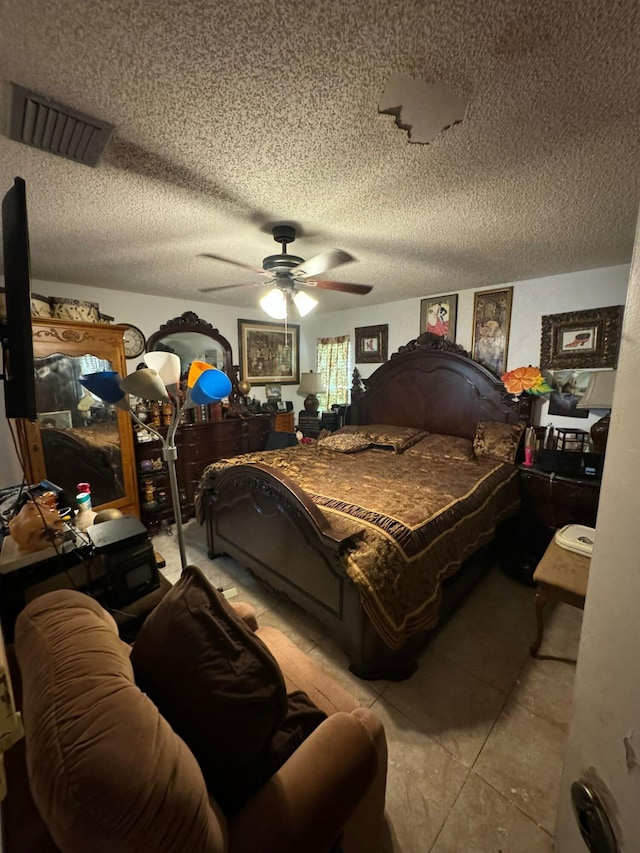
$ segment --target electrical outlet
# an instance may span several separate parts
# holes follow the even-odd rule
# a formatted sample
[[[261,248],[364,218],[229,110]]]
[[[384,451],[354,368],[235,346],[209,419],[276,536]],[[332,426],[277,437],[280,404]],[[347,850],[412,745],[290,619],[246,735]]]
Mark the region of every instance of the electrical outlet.
[[[237,588],[233,587],[230,588],[222,591],[223,596],[227,599],[232,598],[237,596],[238,594]]]

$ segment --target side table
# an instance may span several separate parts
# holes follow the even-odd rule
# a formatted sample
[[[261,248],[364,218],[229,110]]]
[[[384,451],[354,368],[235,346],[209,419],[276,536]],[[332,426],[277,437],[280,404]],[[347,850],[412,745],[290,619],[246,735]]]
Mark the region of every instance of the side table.
[[[587,589],[590,561],[589,557],[561,548],[553,538],[534,572],[533,579],[536,584],[535,608],[537,624],[537,636],[530,649],[531,655],[537,657],[542,642],[544,627],[544,609],[546,604],[552,601],[561,601],[583,610]]]
[[[570,477],[551,472],[545,472],[535,466],[529,467],[520,465],[520,477],[523,509],[538,520],[550,535],[567,524],[574,523],[595,527],[600,491],[600,481],[594,478],[580,477]]]

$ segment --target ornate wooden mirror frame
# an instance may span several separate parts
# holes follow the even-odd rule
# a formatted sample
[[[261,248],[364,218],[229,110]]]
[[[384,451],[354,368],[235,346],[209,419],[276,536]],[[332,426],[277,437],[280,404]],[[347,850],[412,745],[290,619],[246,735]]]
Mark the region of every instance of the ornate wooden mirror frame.
[[[174,352],[181,357],[182,372],[186,370],[191,362],[196,359],[205,361],[224,371],[235,385],[236,378],[233,370],[232,349],[229,342],[217,329],[190,310],[180,316],[172,319],[161,326],[159,330],[151,335],[147,341],[147,351],[164,350]]]

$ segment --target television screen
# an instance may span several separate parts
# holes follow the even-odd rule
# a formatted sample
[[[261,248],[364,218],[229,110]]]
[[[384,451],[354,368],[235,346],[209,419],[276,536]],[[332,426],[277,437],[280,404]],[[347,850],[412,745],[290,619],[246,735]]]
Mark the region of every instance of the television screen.
[[[30,262],[25,180],[16,176],[14,185],[5,195],[2,204],[2,222],[6,315],[6,323],[2,329],[3,369],[6,418],[17,418],[36,419],[36,400],[31,317]]]

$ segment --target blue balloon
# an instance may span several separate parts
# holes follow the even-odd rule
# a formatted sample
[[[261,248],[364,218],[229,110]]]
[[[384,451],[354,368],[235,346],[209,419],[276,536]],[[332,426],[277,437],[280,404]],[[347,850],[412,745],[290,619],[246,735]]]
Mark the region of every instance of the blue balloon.
[[[201,405],[218,402],[225,397],[231,392],[232,386],[230,379],[226,374],[216,368],[212,368],[201,373],[190,392],[191,400],[197,405]]]
[[[125,392],[120,387],[121,377],[117,371],[102,371],[98,372],[82,375],[77,380],[92,393],[105,402],[115,404],[125,396]]]

